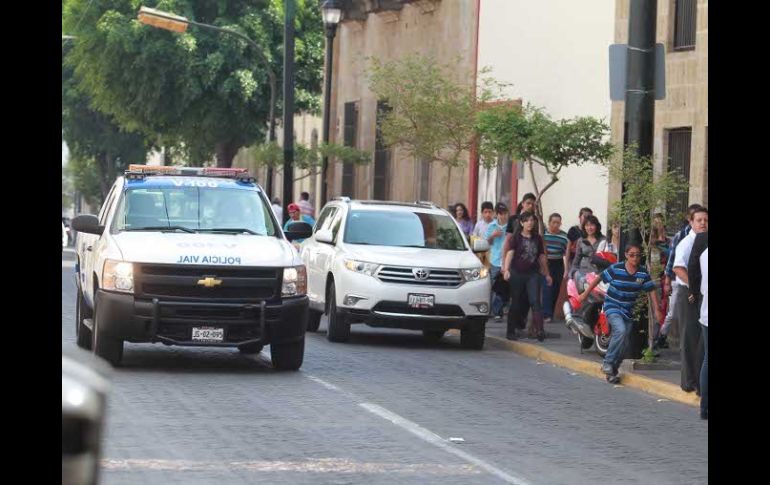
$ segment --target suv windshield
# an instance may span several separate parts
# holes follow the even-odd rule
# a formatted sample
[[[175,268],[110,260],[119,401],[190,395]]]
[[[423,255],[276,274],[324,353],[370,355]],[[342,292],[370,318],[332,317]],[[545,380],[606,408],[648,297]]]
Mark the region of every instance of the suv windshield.
[[[412,247],[461,251],[466,249],[463,237],[450,217],[446,215],[406,211],[384,211],[366,210],[364,211],[352,211],[349,215],[346,225],[344,239],[344,243],[404,247]]]
[[[247,233],[271,236],[275,235],[275,225],[269,213],[272,209],[264,205],[257,191],[238,189],[203,187],[147,187],[127,189],[116,213],[115,226],[117,231],[166,230],[177,230],[187,232],[220,232]]]

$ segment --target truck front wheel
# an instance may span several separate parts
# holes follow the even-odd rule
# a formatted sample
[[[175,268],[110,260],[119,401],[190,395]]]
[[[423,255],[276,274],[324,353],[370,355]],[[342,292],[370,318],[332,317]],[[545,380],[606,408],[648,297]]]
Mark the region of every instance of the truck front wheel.
[[[303,362],[305,342],[304,337],[300,341],[279,344],[271,343],[271,360],[274,367],[279,370],[298,370],[301,366]]]

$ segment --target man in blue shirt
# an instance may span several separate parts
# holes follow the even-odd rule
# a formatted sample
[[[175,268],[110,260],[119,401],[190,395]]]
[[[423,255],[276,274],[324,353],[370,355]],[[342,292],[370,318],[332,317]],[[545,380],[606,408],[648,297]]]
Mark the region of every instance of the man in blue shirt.
[[[509,214],[507,206],[503,203],[498,203],[495,208],[496,218],[489,225],[486,230],[485,237],[490,245],[490,278],[493,283],[500,272],[503,261],[503,249],[505,238],[505,232]],[[495,317],[496,321],[502,321],[503,308],[506,303],[497,292],[493,291],[491,312]]]
[[[603,309],[611,329],[609,347],[601,369],[607,376],[607,380],[612,383],[620,382],[617,372],[623,359],[629,336],[633,326],[633,310],[636,302],[641,292],[651,293],[654,311],[659,322],[662,318],[655,285],[645,267],[640,265],[642,250],[638,244],[632,243],[626,246],[625,253],[625,261],[614,264],[601,273],[601,278],[596,278],[579,297],[581,303],[585,301],[590,293],[601,281],[609,285],[605,299]]]

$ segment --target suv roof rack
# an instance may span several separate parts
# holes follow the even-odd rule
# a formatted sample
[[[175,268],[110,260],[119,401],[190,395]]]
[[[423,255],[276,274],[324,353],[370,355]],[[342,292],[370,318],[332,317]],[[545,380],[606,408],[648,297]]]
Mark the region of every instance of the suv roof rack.
[[[433,208],[437,209],[440,208],[431,202],[421,201],[410,202],[394,201],[363,200],[360,200],[355,202],[366,205],[387,205],[404,206],[413,207],[417,206],[420,207]]]
[[[334,201],[351,202],[351,201],[350,197],[346,196],[337,196],[339,197],[335,197],[332,199],[330,200]]]

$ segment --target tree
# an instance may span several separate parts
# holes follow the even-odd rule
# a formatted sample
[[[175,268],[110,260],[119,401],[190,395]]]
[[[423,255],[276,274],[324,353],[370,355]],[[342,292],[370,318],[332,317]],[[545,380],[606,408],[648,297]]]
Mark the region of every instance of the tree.
[[[490,167],[497,164],[502,155],[509,155],[524,161],[530,171],[536,195],[536,214],[539,219],[541,231],[545,227],[541,200],[544,193],[558,181],[561,170],[569,166],[578,166],[589,163],[607,164],[613,152],[613,145],[608,141],[609,127],[602,121],[592,117],[579,117],[554,121],[544,110],[528,105],[523,108],[512,104],[499,104],[479,112],[477,127],[481,138],[480,149],[484,166]],[[549,178],[542,187],[538,184],[534,170],[535,165],[541,166]]]
[[[679,173],[666,171],[656,174],[651,158],[639,156],[636,147],[632,145],[626,148],[621,157],[617,157],[609,163],[609,177],[624,188],[622,199],[613,204],[611,218],[618,220],[622,228],[630,234],[637,233],[641,239],[634,242],[641,244],[651,275],[659,275],[662,269],[659,264],[653,263],[652,253],[655,248],[653,238],[653,217],[655,212],[665,213],[664,209],[676,200],[683,190],[687,189],[688,183]],[[652,349],[652,340],[654,333],[654,312],[648,311],[648,349]],[[648,299],[648,310],[651,305],[651,299]]]
[[[268,68],[281,75],[282,70],[283,0],[234,0],[215,2],[208,0],[167,0],[146,2],[150,6],[182,15],[199,22],[229,28],[245,35],[264,47],[260,56],[244,41],[235,37],[191,26],[183,35],[140,24],[135,18],[141,2],[134,0],[65,0],[63,12],[63,30],[78,37],[66,59],[96,110],[113,118],[117,124],[129,130],[141,132],[152,139],[160,137],[183,145],[193,163],[209,160],[216,154],[217,165],[228,167],[239,148],[264,138],[269,110]],[[296,33],[296,109],[318,109],[321,86],[324,41],[323,27],[317,3],[311,0],[297,0]],[[260,61],[267,58],[269,66]]]
[[[106,195],[117,175],[130,163],[143,163],[146,158],[148,144],[143,136],[137,133],[128,132],[117,125],[111,117],[100,113],[91,108],[91,99],[80,91],[80,87],[73,76],[72,69],[62,63],[62,134],[70,152],[70,163],[76,189],[84,195],[89,203],[100,203]]]
[[[306,173],[293,179],[295,181],[320,174],[322,167],[322,157],[337,158],[340,162],[362,165],[370,163],[372,159],[371,153],[353,148],[334,144],[323,144],[315,148],[311,148],[299,143],[295,143],[294,168],[306,171]],[[248,151],[248,156],[253,162],[253,168],[268,167],[272,168],[278,173],[282,173],[283,161],[283,152],[281,146],[274,142],[270,142],[250,147]]]
[[[370,90],[381,100],[386,101],[389,109],[384,111],[381,123],[381,132],[386,146],[397,146],[416,161],[440,162],[448,169],[443,204],[448,205],[452,168],[464,166],[469,151],[474,144],[476,112],[483,102],[491,98],[497,85],[490,79],[482,83],[478,98],[474,86],[455,81],[456,64],[440,64],[432,58],[419,55],[411,55],[397,60],[385,62],[372,58],[367,72]]]

